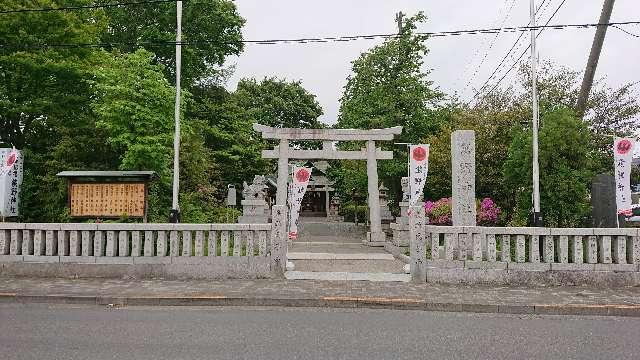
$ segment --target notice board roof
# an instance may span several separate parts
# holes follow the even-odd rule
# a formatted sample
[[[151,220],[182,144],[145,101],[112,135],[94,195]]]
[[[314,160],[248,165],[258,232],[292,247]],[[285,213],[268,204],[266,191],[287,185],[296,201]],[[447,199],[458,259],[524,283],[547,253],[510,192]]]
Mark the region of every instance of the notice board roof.
[[[151,180],[155,175],[155,171],[64,171],[57,174],[58,177],[73,178],[117,178],[136,179]]]

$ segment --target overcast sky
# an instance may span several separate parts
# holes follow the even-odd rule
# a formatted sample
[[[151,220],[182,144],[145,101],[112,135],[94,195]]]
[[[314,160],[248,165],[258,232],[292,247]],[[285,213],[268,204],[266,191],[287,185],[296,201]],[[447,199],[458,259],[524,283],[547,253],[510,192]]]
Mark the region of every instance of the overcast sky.
[[[526,26],[529,20],[529,0],[394,0],[328,0],[318,1],[296,0],[236,0],[239,12],[247,21],[243,30],[244,38],[248,40],[392,33],[397,31],[394,15],[398,10],[410,15],[423,10],[429,20],[419,27],[419,31],[438,31],[509,26]],[[228,64],[236,64],[236,70],[226,87],[234,91],[239,78],[274,76],[291,80],[300,80],[305,88],[316,96],[324,111],[322,122],[333,124],[337,118],[340,98],[353,61],[363,52],[381,42],[381,40],[360,40],[349,42],[310,44],[248,45],[239,57],[230,58]],[[437,87],[449,94],[458,93],[461,99],[468,100],[487,78],[518,37],[519,33],[503,33],[491,44],[494,34],[456,36],[432,38],[427,42],[430,52],[425,59],[425,68],[432,69],[430,78]],[[640,81],[640,40],[614,28],[608,28],[595,78],[606,76],[607,84],[614,87],[630,81]],[[595,30],[596,29],[546,30],[538,38],[539,57],[580,71],[584,69]],[[550,24],[596,23],[600,14],[603,0],[567,0]],[[616,0],[611,21],[640,20],[640,0]],[[540,13],[538,24],[544,24],[563,0],[548,0]],[[528,35],[521,38],[516,57],[524,50],[530,39]],[[627,31],[640,35],[640,26],[624,26]],[[500,75],[516,60],[510,60],[501,68]],[[487,58],[473,77],[485,53]],[[513,81],[509,75],[503,82]],[[536,0],[536,6],[543,1]]]

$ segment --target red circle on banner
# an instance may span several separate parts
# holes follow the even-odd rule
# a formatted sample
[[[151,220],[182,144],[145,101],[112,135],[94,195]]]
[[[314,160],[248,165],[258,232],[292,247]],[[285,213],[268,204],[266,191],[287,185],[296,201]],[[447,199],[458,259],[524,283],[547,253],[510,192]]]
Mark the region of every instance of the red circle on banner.
[[[425,148],[423,147],[417,147],[413,149],[412,154],[413,159],[417,161],[423,161],[426,159],[427,153]]]
[[[623,155],[627,153],[631,150],[633,146],[631,142],[627,139],[623,139],[619,141],[617,145],[616,150],[619,154]]]
[[[309,180],[310,176],[310,174],[308,170],[303,168],[303,169],[298,170],[296,174],[296,178],[298,181],[299,182],[306,182]]]
[[[7,159],[7,161],[6,166],[9,167],[13,165],[15,163],[16,159],[16,155],[15,153],[11,153]]]

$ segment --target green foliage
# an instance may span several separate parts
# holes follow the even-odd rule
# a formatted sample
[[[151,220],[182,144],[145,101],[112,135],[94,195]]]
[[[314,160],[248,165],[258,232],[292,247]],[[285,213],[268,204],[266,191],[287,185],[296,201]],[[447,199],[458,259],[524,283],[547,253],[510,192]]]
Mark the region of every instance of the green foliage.
[[[340,108],[340,114],[336,127],[368,129],[402,126],[404,131],[395,141],[410,143],[418,143],[429,135],[436,133],[447,113],[436,105],[443,99],[443,95],[432,87],[432,82],[427,79],[429,72],[422,69],[428,50],[425,44],[427,37],[416,33],[416,26],[427,18],[421,13],[403,20],[402,33],[396,38],[392,38],[364,53],[352,63],[352,75],[348,76]],[[405,146],[395,146],[391,143],[381,144],[384,149],[394,151],[394,160],[379,163],[381,178],[390,189],[391,196],[399,194],[400,177],[407,175],[407,152]],[[354,177],[352,163],[344,162],[342,167],[344,171],[333,174],[338,184],[355,177],[366,178],[365,172]],[[354,142],[349,149],[359,149],[362,145]],[[366,194],[366,181],[363,186],[358,189]],[[346,192],[341,196],[349,196]]]
[[[174,105],[172,99],[175,95],[175,91],[164,78],[161,66],[151,64],[153,55],[145,50],[139,50],[134,53],[111,56],[105,53],[104,64],[94,69],[93,91],[95,95],[91,105],[97,116],[96,127],[107,134],[107,142],[120,157],[119,168],[123,170],[155,170],[164,182],[169,181],[170,171]]]
[[[239,55],[243,48],[241,29],[245,21],[238,13],[235,4],[228,0],[199,0],[184,2],[182,19],[183,29],[182,41],[197,43],[197,46],[182,46],[182,82],[188,88],[199,80],[206,80],[216,76],[228,55]],[[170,83],[175,84],[175,47],[153,43],[164,42],[172,42],[176,40],[176,4],[172,2],[142,6],[110,7],[105,11],[109,19],[110,31],[103,33],[102,40],[107,43],[113,43],[114,47],[125,53],[131,53],[142,47],[154,53],[156,61],[164,66],[165,73]]]
[[[8,45],[0,48],[0,147],[14,146],[25,151],[25,171],[21,196],[21,213],[24,221],[64,221],[69,218],[66,208],[66,184],[55,176],[58,171],[90,168],[100,170],[112,166],[111,154],[105,143],[105,133],[95,130],[95,121],[89,106],[90,87],[86,81],[91,77],[93,65],[99,60],[94,49],[82,48],[53,48],[47,49],[29,48],[44,43],[86,43],[97,42],[101,33],[106,29],[106,18],[101,11],[19,13],[0,16],[0,43]],[[36,0],[24,1],[8,0],[0,3],[0,10],[91,4],[89,0],[64,1]]]
[[[350,222],[354,222],[356,213],[357,215],[358,223],[365,223],[368,219],[368,206],[362,205],[347,204],[342,207],[341,212],[344,218],[344,221]]]
[[[254,122],[276,127],[319,128],[323,126],[318,119],[323,111],[314,96],[301,86],[301,82],[293,82],[272,78],[266,78],[259,82],[254,79],[243,79],[238,84],[237,90],[231,94],[221,87],[208,85],[202,85],[193,89],[194,98],[189,104],[186,116],[191,119],[200,121],[203,125],[202,130],[205,145],[211,152],[215,171],[218,175],[217,188],[226,188],[227,184],[241,185],[243,181],[250,181],[256,174],[267,174],[273,171],[272,165],[261,157],[261,150],[267,148],[267,143],[251,128]]]
[[[593,175],[589,153],[589,144],[584,140],[589,138],[589,131],[586,125],[574,116],[571,110],[560,107],[558,109],[542,114],[539,139],[540,190],[541,210],[546,226],[573,227],[584,224],[590,210],[588,189]],[[532,142],[530,129],[521,129],[515,131],[503,169],[506,186],[516,193],[516,205],[513,211],[512,223],[516,225],[525,225],[530,215],[532,187]]]
[[[480,198],[491,198],[496,200],[502,208],[512,208],[513,197],[503,181],[502,174],[502,166],[507,158],[507,153],[511,140],[511,129],[518,124],[507,107],[502,107],[498,109],[488,107],[463,110],[459,108],[451,115],[451,123],[444,126],[441,132],[428,138],[426,142],[430,144],[430,169],[425,187],[427,199],[438,199],[451,196],[451,135],[454,130],[475,130],[476,158],[476,195]]]
[[[340,115],[337,126],[341,128],[356,128],[367,129],[403,126],[404,130],[401,141],[414,142],[426,134],[436,132],[439,127],[429,107],[441,99],[442,95],[431,88],[432,82],[426,79],[429,73],[422,70],[423,58],[428,52],[425,43],[427,36],[415,34],[416,24],[425,21],[425,16],[421,13],[405,20],[399,37],[390,39],[366,52],[352,63],[353,74],[348,77],[343,96],[341,100]]]
[[[246,110],[246,116],[254,122],[273,127],[296,128],[321,128],[325,126],[317,119],[323,114],[322,109],[313,95],[303,88],[299,81],[289,82],[275,78],[266,78],[259,82],[254,79],[242,79],[238,84],[234,97],[234,101],[237,105]]]

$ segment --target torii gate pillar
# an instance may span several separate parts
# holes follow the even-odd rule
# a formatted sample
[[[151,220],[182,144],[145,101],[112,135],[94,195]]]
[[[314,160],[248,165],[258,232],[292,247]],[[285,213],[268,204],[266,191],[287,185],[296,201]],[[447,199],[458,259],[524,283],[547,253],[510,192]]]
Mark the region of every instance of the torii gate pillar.
[[[393,140],[394,136],[402,132],[402,127],[397,127],[382,129],[365,130],[351,129],[309,129],[287,128],[276,128],[254,123],[253,127],[255,131],[261,132],[264,139],[279,139],[279,146],[275,149],[262,151],[262,158],[278,158],[278,171],[276,205],[287,205],[288,163],[290,159],[336,159],[367,160],[368,190],[368,202],[370,218],[370,231],[367,236],[366,244],[384,246],[385,235],[382,231],[378,185],[377,160],[393,159],[393,152],[377,149],[375,141],[388,141]],[[323,140],[323,150],[305,150],[293,149],[289,147],[289,140]],[[366,148],[359,151],[342,151],[333,149],[331,144],[335,141],[366,141]]]
[[[368,192],[368,201],[370,217],[370,231],[367,236],[370,243],[385,243],[385,235],[382,231],[380,210],[379,191],[376,152],[375,142],[372,140],[368,140],[366,145],[367,159]]]

